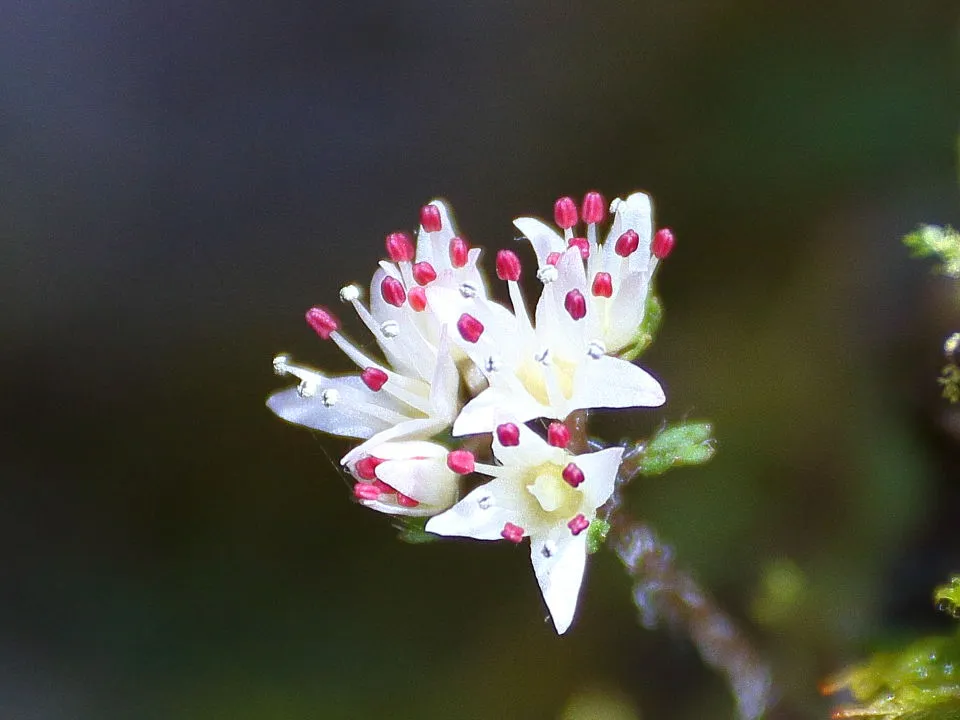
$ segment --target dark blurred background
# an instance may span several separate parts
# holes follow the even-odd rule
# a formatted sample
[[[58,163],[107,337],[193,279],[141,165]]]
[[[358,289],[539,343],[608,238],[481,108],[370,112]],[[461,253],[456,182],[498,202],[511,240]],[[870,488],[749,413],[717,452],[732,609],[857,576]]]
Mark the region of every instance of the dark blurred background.
[[[680,243],[659,277],[668,323],[643,363],[665,382],[669,403],[609,429],[641,436],[664,421],[701,416],[715,421],[720,450],[714,463],[634,485],[631,502],[736,617],[773,663],[782,718],[824,718],[831,703],[817,696],[817,682],[882,642],[941,627],[929,599],[930,587],[960,565],[960,421],[937,395],[940,343],[960,322],[956,287],[908,257],[898,238],[921,221],[957,224],[958,11],[951,1],[797,3],[752,1],[307,3],[6,0],[0,10],[0,256],[3,428],[0,438],[0,717],[15,719],[564,718],[732,718],[731,698],[681,635],[638,628],[625,574],[610,553],[592,559],[577,622],[560,640],[547,622],[525,550],[477,543],[401,544],[386,519],[355,506],[333,463],[347,445],[283,424],[262,406],[267,393],[283,385],[269,363],[281,349],[324,368],[351,368],[303,325],[302,312],[313,303],[334,303],[341,284],[368,280],[388,231],[415,227],[419,205],[440,194],[451,200],[467,237],[494,248],[511,240],[515,215],[549,214],[555,197],[598,188],[609,197],[642,188],[654,194],[659,223],[675,228]]]

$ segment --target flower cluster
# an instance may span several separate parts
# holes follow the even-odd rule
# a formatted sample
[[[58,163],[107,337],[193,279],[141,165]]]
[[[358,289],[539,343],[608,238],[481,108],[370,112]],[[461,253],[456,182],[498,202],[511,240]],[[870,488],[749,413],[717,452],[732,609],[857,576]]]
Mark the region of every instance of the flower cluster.
[[[531,313],[521,288],[522,262],[515,250],[503,249],[496,254],[496,275],[507,284],[509,307],[492,299],[478,261],[481,252],[457,233],[445,202],[435,200],[421,209],[417,241],[400,231],[386,237],[387,256],[373,275],[366,306],[356,285],[342,288],[339,299],[352,306],[380,349],[380,357],[372,357],[342,333],[340,320],[326,307],[312,307],[305,318],[320,338],[333,341],[360,370],[352,375],[330,376],[278,356],[273,366],[279,374],[295,376],[300,384],[270,396],[267,407],[289,422],[362,441],[340,460],[355,480],[352,491],[361,505],[389,514],[429,518],[424,529],[434,534],[518,543],[529,536],[534,571],[558,632],[563,633],[572,621],[586,562],[586,530],[611,495],[623,450],[620,446],[587,453],[583,442],[571,443],[572,414],[593,408],[655,407],[666,399],[659,383],[644,370],[621,357],[636,342],[651,291],[651,279],[659,261],[668,256],[675,242],[669,229],[653,232],[650,198],[641,192],[609,204],[612,220],[604,241],[597,237],[609,209],[599,193],[590,192],[580,207],[568,196],[554,206],[555,228],[535,218],[519,218],[514,223],[534,249],[541,292]],[[477,474],[493,478],[460,498],[465,482]],[[452,449],[436,437],[451,434],[462,442]],[[478,462],[482,453],[491,463]]]

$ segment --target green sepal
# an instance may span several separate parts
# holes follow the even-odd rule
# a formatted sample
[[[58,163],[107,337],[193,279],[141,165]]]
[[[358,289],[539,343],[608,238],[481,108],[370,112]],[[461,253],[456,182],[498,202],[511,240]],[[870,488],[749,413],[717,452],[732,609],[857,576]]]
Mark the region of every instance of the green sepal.
[[[630,345],[620,354],[621,358],[630,361],[637,359],[652,343],[662,324],[664,312],[662,303],[655,292],[651,292],[648,296],[645,307],[644,316],[640,326]]]
[[[672,426],[661,431],[646,445],[639,466],[639,474],[646,476],[653,476],[661,474],[674,467],[703,464],[711,459],[715,452],[715,441],[712,435],[712,425],[708,422],[689,422]]]
[[[587,529],[586,544],[588,554],[594,554],[603,547],[611,527],[609,522],[600,518],[596,518],[590,522],[590,524]]]
[[[934,601],[938,610],[947,614],[956,619],[960,620],[960,575],[953,575],[948,584],[937,587],[934,592]]]
[[[398,531],[398,539],[409,544],[421,544],[438,541],[440,536],[430,533],[425,530],[425,526],[429,518],[425,517],[394,516],[394,525]]]

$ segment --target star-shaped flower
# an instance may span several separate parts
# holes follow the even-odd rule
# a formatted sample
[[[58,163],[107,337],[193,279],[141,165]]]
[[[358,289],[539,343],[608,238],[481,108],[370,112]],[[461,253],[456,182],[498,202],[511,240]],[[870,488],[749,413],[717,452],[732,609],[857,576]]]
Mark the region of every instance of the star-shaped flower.
[[[500,465],[475,464],[476,471],[494,479],[472,491],[449,510],[430,519],[425,530],[439,535],[468,537],[483,540],[506,540],[518,544],[525,536],[530,538],[532,564],[544,599],[558,633],[563,634],[572,623],[583,578],[587,552],[585,531],[596,516],[596,512],[612,495],[623,449],[619,446],[577,456],[568,452],[569,432],[561,423],[550,424],[546,441],[518,421],[497,424],[493,440],[493,452]]]

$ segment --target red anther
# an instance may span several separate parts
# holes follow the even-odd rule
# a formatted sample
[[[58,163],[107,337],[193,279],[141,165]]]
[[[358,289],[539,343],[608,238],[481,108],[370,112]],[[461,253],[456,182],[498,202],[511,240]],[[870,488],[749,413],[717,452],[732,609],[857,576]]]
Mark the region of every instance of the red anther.
[[[357,499],[366,500],[376,500],[381,494],[381,490],[372,484],[362,483],[356,483],[353,487],[353,494]]]
[[[328,339],[332,333],[339,330],[340,326],[339,322],[335,316],[326,308],[320,306],[316,306],[311,308],[307,311],[305,316],[307,322],[314,331],[324,340]]]
[[[424,230],[428,232],[435,232],[440,230],[442,226],[441,215],[438,207],[432,204],[429,204],[422,207],[420,213],[420,221]]]
[[[360,478],[364,480],[372,481],[376,480],[376,467],[384,461],[373,456],[366,456],[354,464],[354,473]]]
[[[598,272],[595,276],[591,289],[593,296],[603,297],[607,298],[611,297],[613,292],[611,274],[604,272]]]
[[[457,474],[464,475],[474,472],[475,466],[475,459],[473,454],[467,450],[460,449],[452,451],[447,455],[447,464],[448,468]]]
[[[522,541],[524,533],[524,529],[512,523],[506,522],[500,535],[505,539],[513,543],[517,544]]]
[[[564,302],[564,307],[573,320],[579,320],[585,317],[587,310],[586,301],[580,290],[576,289],[572,289],[566,294]]]
[[[371,483],[376,487],[383,493],[388,494],[395,494],[397,493],[396,489],[381,480],[377,479]]]
[[[581,257],[586,260],[590,255],[590,248],[588,240],[582,237],[573,237],[568,242],[568,247],[577,247],[580,251]]]
[[[556,266],[561,258],[563,253],[557,252],[552,252],[547,255],[546,262],[549,265]]]
[[[521,263],[518,256],[512,250],[501,250],[497,252],[496,261],[496,270],[498,278],[505,281],[518,281],[521,275]]]
[[[570,463],[562,470],[562,477],[570,486],[575,488],[584,482],[585,477],[583,472],[575,463]]]
[[[584,221],[589,224],[598,223],[604,220],[606,212],[606,204],[604,198],[599,192],[591,191],[586,194],[583,201],[581,214]]]
[[[388,376],[386,372],[375,367],[366,367],[361,373],[360,377],[364,384],[372,391],[379,391],[388,380]]]
[[[412,271],[414,279],[419,285],[426,285],[436,279],[437,275],[436,271],[431,263],[425,261],[414,264],[412,268]]]
[[[412,498],[408,496],[401,493],[397,492],[397,502],[400,506],[410,508],[418,506],[419,502]]]
[[[635,230],[627,229],[617,240],[615,246],[615,252],[622,257],[627,257],[631,254],[636,251],[639,246],[639,237]]]
[[[403,232],[395,232],[387,235],[385,242],[386,249],[391,259],[395,262],[411,261],[414,257],[414,247],[411,240],[407,234]]]
[[[590,521],[587,520],[583,514],[578,514],[567,523],[567,526],[575,537],[578,535],[590,525]]]
[[[419,312],[423,311],[427,304],[427,298],[424,288],[418,286],[410,289],[408,295],[409,304],[414,311]]]
[[[675,243],[675,238],[672,232],[669,228],[662,228],[655,233],[652,243],[652,253],[656,258],[661,260],[666,258],[670,254],[674,247]]]
[[[391,276],[385,276],[381,284],[381,295],[386,302],[394,306],[399,307],[403,304],[406,299],[406,293],[402,283],[397,279]]]
[[[570,441],[570,431],[562,422],[553,422],[548,426],[547,437],[547,441],[549,445],[560,448],[566,448]]]
[[[497,438],[502,446],[515,446],[519,445],[519,436],[520,432],[518,426],[512,423],[505,423],[497,426],[496,431]]]
[[[457,322],[457,328],[462,338],[468,342],[472,343],[476,343],[479,339],[484,331],[484,327],[482,323],[471,315],[464,313],[460,317]]]
[[[561,197],[555,202],[554,211],[554,217],[556,225],[563,229],[569,229],[576,225],[578,221],[578,213],[575,201],[569,197]]]
[[[470,246],[466,241],[459,237],[455,237],[451,239],[449,246],[449,254],[452,266],[456,268],[464,267],[467,263],[469,258],[469,252]]]

